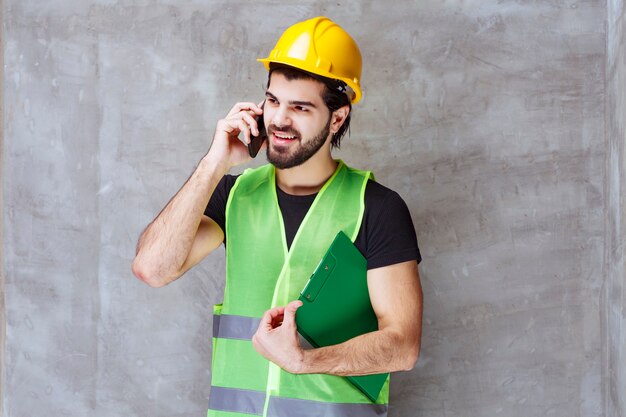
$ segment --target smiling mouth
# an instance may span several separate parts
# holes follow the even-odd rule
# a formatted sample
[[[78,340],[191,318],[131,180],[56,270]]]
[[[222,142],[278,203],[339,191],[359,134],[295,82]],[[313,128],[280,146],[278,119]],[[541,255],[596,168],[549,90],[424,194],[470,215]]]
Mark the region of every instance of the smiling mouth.
[[[276,138],[282,140],[293,140],[297,139],[297,135],[290,134],[278,133],[275,132],[273,133]]]
[[[285,145],[289,143],[300,139],[299,133],[293,129],[289,128],[280,129],[275,126],[271,125],[268,127],[268,131],[272,137],[273,142],[278,145]]]

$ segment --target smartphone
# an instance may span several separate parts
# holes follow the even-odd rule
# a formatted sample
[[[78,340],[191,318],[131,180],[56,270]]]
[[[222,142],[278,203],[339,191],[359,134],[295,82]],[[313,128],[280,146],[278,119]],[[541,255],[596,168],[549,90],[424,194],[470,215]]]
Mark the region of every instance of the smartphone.
[[[263,113],[255,118],[258,127],[259,133],[258,137],[251,134],[249,145],[248,143],[248,148],[249,154],[252,158],[256,157],[263,143],[263,141],[267,139],[267,134],[263,118]],[[263,108],[263,106],[260,107]]]

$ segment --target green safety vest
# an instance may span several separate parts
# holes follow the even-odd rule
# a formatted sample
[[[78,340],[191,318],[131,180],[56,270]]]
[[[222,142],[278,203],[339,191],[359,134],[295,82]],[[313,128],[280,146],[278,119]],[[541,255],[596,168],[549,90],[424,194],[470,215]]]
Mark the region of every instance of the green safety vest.
[[[301,224],[288,251],[283,221],[276,194],[275,167],[269,164],[246,172],[237,179],[230,193],[226,208],[226,283],[223,303],[214,307],[212,373],[208,417],[248,417],[255,415],[266,417],[363,417],[386,416],[388,400],[388,379],[377,401],[373,403],[344,377],[321,374],[296,375],[289,373],[262,357],[253,347],[251,340],[265,311],[276,306],[283,306],[296,299],[337,233],[341,230],[354,241],[359,231],[363,216],[365,186],[372,173],[349,168],[339,160],[337,169],[319,192]]]

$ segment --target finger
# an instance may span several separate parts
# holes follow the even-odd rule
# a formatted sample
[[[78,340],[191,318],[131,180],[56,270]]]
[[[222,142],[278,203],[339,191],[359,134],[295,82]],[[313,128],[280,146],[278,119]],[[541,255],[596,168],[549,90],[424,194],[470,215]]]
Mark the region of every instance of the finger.
[[[216,128],[216,130],[225,132],[229,135],[233,133],[234,131],[238,129],[237,124],[236,126],[235,120],[223,119],[218,121]]]
[[[254,136],[258,136],[259,135],[258,124],[255,118],[250,115],[250,114],[246,112],[247,113],[242,113],[242,118],[247,122],[250,127],[251,131],[254,135]]]
[[[226,121],[232,128],[228,133],[232,133],[236,128],[239,132],[237,133],[242,133],[244,138],[244,143],[248,144],[250,140],[250,136],[253,128],[256,129],[258,136],[258,128],[255,120],[248,114],[244,112],[242,112],[235,115],[229,117]]]
[[[250,127],[244,120],[240,119],[236,122],[237,127],[238,127],[240,132],[243,134],[244,141],[245,145],[250,143],[250,135],[251,135],[250,131]]]
[[[267,310],[263,315],[261,319],[261,322],[258,329],[262,329],[266,331],[272,330],[274,327],[274,321],[276,313],[274,308],[270,310]]]
[[[282,321],[284,315],[285,309],[285,307],[281,306],[279,307],[275,307],[269,310],[268,311],[272,321],[274,322],[278,320]]]
[[[265,314],[262,318],[258,328],[257,329],[256,334],[265,333],[271,330],[273,327],[272,328],[271,318]]]
[[[252,111],[257,114],[262,114],[262,109],[256,104],[252,102],[239,102],[241,103],[236,103],[227,115],[227,117],[238,113],[242,111],[248,111],[248,110]]]
[[[249,102],[237,102],[231,109],[227,115],[227,117],[238,113],[244,110],[248,110],[257,107],[255,103]]]
[[[283,323],[284,319],[284,315],[282,314],[275,317],[274,316],[273,323],[273,328],[275,328],[280,327]]]
[[[264,102],[263,100],[260,105],[256,103],[252,109],[257,115],[259,115],[263,113],[263,109],[262,106]]]
[[[298,300],[289,303],[285,308],[283,323],[283,324],[288,325],[294,325],[295,327],[295,317],[297,309],[301,307],[303,305],[302,301]]]

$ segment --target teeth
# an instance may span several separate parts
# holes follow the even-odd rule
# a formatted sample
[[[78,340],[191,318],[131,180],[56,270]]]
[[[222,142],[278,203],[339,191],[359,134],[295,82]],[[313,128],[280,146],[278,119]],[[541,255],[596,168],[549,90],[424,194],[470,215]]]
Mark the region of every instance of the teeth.
[[[295,136],[289,136],[277,134],[275,134],[275,136],[281,139],[295,139]]]

